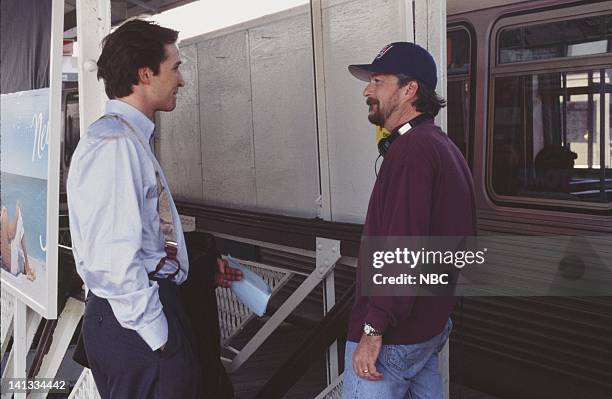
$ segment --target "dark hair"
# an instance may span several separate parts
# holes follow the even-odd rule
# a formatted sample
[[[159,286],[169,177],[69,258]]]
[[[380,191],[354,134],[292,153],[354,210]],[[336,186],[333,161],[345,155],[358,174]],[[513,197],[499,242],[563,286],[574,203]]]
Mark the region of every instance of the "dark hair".
[[[577,153],[573,152],[569,147],[558,144],[550,144],[545,146],[539,151],[534,160],[534,166],[536,178],[536,189],[553,192],[569,192],[570,188],[569,184],[571,180],[574,167],[574,160],[578,158]]]
[[[135,19],[127,22],[105,37],[102,43],[103,49],[97,63],[98,68],[97,77],[104,79],[106,95],[111,99],[125,97],[132,93],[132,86],[138,84],[138,69],[148,66],[156,76],[159,72],[159,67],[162,61],[166,58],[165,45],[176,43],[178,36],[177,31],[159,26],[156,23]]]
[[[418,84],[418,88],[416,94],[418,99],[413,103],[417,111],[435,117],[439,113],[440,109],[446,106],[446,100],[441,97],[432,89],[427,86],[422,82],[409,76],[402,74],[397,74],[398,82],[399,87],[403,87],[412,81],[416,81]]]

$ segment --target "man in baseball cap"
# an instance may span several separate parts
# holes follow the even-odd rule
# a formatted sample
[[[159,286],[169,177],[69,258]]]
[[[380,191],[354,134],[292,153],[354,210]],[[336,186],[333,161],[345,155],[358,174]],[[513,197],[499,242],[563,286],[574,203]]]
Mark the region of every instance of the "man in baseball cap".
[[[437,73],[436,64],[432,56],[423,48],[415,44],[407,42],[396,42],[387,45],[381,49],[371,64],[362,64],[350,65],[348,69],[352,75],[361,80],[370,83],[363,92],[370,110],[368,117],[371,123],[386,128],[390,133],[399,124],[399,120],[405,119],[402,114],[397,112],[397,96],[387,98],[391,93],[399,94],[401,88],[407,90],[410,96],[414,97],[418,88],[420,92],[415,96],[420,99],[417,110],[415,105],[411,111],[418,114],[424,113],[430,118],[435,117],[441,108],[445,106],[445,101],[436,95],[435,91],[437,84]],[[409,104],[411,99],[404,98]],[[388,119],[393,113],[393,118],[389,121]]]
[[[425,49],[413,43],[395,42],[383,47],[371,64],[350,65],[348,69],[352,75],[368,83],[362,93],[369,107],[368,118],[371,123],[385,128],[392,134],[379,142],[379,152],[384,157],[371,196],[363,231],[364,240],[370,237],[392,237],[475,236],[475,214],[473,184],[470,171],[460,151],[434,122],[434,118],[446,102],[436,94],[437,71],[434,59]],[[443,384],[438,369],[438,354],[445,344],[452,328],[450,316],[456,301],[453,296],[417,296],[414,290],[401,291],[401,296],[379,296],[363,294],[372,290],[368,285],[374,283],[367,278],[372,260],[359,258],[356,279],[356,298],[350,319],[345,355],[343,398],[386,398],[443,399]],[[388,293],[391,287],[382,287]]]

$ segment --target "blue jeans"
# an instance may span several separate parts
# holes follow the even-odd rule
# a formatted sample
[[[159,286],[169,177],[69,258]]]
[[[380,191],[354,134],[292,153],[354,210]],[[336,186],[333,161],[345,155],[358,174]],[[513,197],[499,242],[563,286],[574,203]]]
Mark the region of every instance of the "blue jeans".
[[[439,372],[438,359],[439,352],[443,349],[452,328],[452,323],[450,319],[441,333],[427,341],[421,343],[408,345],[383,345],[376,363],[376,369],[384,374],[383,379],[378,381],[370,381],[363,379],[356,375],[352,368],[352,358],[358,343],[347,341],[345,353],[345,367],[342,399],[442,399],[444,394],[441,376]]]

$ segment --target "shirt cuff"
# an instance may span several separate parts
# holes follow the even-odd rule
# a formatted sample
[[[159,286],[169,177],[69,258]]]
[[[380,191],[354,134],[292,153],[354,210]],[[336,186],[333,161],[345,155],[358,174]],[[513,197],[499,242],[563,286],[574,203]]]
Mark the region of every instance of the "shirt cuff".
[[[365,318],[365,323],[369,323],[377,332],[383,333],[387,328],[389,324],[389,320],[387,314],[382,310],[371,307],[369,307],[368,311]]]
[[[137,331],[137,332],[150,348],[154,351],[160,348],[167,342],[168,338],[168,325],[167,320],[165,315],[162,310],[160,315],[150,323],[144,327]]]

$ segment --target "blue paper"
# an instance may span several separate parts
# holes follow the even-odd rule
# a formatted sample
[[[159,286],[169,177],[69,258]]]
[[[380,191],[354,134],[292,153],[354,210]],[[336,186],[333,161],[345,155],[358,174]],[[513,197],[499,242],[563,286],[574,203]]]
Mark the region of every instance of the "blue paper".
[[[237,260],[230,256],[224,257],[228,262],[229,266],[241,270],[242,274],[242,280],[232,282],[231,289],[241,302],[247,306],[252,311],[259,316],[264,316],[268,302],[271,296],[271,289],[261,277],[251,270],[243,265]]]

